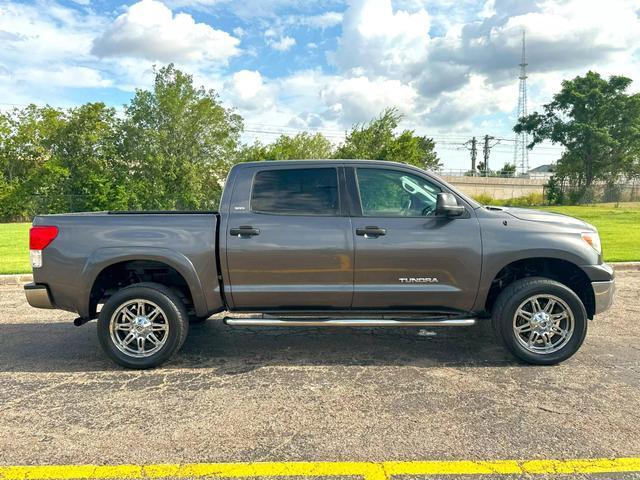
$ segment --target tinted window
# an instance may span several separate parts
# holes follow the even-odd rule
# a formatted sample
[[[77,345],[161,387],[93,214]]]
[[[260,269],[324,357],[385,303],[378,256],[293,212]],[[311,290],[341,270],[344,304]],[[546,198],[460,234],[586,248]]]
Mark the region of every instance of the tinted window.
[[[365,168],[357,168],[357,177],[362,209],[364,216],[433,216],[435,213],[437,194],[441,192],[441,189],[428,181],[418,176],[401,171],[385,169]]]
[[[272,213],[297,214],[336,215],[339,207],[338,192],[337,170],[333,168],[310,168],[308,169],[294,169],[266,170],[257,173],[254,180],[251,202],[252,211]]]

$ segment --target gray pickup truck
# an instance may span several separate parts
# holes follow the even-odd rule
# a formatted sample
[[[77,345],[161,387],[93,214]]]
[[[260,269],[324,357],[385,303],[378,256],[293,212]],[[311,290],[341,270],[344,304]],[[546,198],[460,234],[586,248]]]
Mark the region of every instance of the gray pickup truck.
[[[512,353],[532,364],[555,364],[575,354],[585,338],[588,321],[611,305],[615,288],[613,269],[603,262],[598,231],[591,225],[571,217],[525,209],[482,206],[432,174],[407,165],[375,161],[308,160],[244,163],[234,166],[228,176],[218,212],[107,212],[36,216],[29,238],[34,282],[24,287],[31,306],[78,312],[77,326],[98,317],[98,338],[109,358],[129,368],[150,368],[164,363],[180,348],[186,338],[190,322],[202,321],[217,312],[229,312],[223,320],[228,325],[263,326],[405,326],[409,327],[468,326],[487,319]]]

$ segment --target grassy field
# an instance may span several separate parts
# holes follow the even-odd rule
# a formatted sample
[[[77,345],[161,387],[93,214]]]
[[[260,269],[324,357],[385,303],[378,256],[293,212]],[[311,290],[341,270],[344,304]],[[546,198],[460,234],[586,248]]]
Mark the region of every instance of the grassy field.
[[[0,274],[21,273],[30,272],[28,231],[29,233],[30,223],[11,223],[7,224],[0,224]]]
[[[582,219],[596,226],[599,230],[604,252],[605,260],[610,262],[623,261],[640,261],[640,202],[621,204],[618,208],[613,204],[602,204],[590,206],[535,207],[542,209],[562,213]],[[21,273],[30,272],[28,253],[28,231],[31,224],[25,223],[14,223],[12,224],[0,224],[0,274]]]
[[[609,262],[630,261],[640,261],[640,202],[622,203],[617,207],[613,204],[601,204],[590,206],[576,206],[544,207],[540,209],[566,214],[583,220],[596,226],[600,234],[605,260]]]

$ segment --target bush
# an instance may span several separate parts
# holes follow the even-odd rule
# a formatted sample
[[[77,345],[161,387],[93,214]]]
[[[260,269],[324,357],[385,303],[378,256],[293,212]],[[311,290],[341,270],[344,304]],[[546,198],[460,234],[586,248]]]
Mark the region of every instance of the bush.
[[[564,192],[562,186],[563,181],[555,175],[552,175],[545,187],[546,201],[551,205],[560,205],[564,203]]]
[[[502,206],[521,207],[529,207],[545,205],[544,197],[543,194],[536,193],[532,193],[525,196],[508,199],[495,199],[489,195],[482,193],[484,194],[474,195],[473,198],[480,203],[486,205]]]
[[[545,204],[545,200],[543,194],[536,193],[532,193],[525,196],[515,198],[511,199],[503,200],[503,205],[509,206],[520,207],[540,206]]]
[[[496,202],[491,195],[485,193],[481,193],[481,194],[471,196],[476,200],[476,201],[484,205],[488,205],[497,204],[494,202]]]

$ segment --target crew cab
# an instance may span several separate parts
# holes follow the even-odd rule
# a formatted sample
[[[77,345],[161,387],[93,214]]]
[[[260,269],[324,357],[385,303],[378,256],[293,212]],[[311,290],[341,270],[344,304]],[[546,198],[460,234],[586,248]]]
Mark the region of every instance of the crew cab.
[[[218,212],[105,212],[35,216],[29,236],[34,282],[24,287],[30,305],[78,312],[77,326],[97,317],[99,341],[107,355],[118,364],[132,368],[150,368],[164,363],[183,345],[191,322],[201,321],[218,312],[228,312],[222,321],[233,326],[404,326],[408,327],[465,326],[489,320],[510,351],[526,363],[552,364],[565,360],[576,352],[586,336],[588,321],[611,305],[615,289],[613,269],[603,262],[598,231],[591,225],[568,216],[531,210],[482,206],[433,174],[405,164],[363,160],[306,160],[240,163],[230,169]]]

